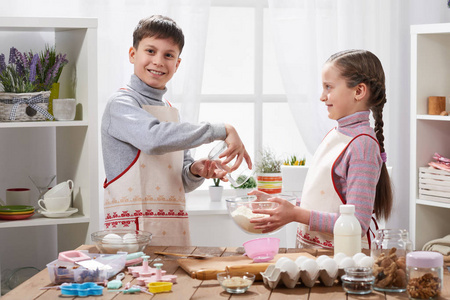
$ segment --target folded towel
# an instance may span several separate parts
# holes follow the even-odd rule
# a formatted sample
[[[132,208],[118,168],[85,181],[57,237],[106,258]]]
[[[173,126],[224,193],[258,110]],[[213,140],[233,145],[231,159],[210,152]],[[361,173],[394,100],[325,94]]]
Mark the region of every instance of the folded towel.
[[[433,251],[438,252],[446,256],[450,254],[450,235],[445,236],[445,237],[427,242],[423,247],[422,250],[425,251]]]

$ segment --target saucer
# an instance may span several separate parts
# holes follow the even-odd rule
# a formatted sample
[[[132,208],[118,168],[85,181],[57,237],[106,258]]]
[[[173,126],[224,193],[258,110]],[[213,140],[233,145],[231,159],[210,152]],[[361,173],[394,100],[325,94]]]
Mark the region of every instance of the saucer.
[[[79,209],[70,207],[70,208],[65,211],[61,212],[47,212],[42,210],[38,210],[38,212],[46,217],[53,218],[58,218],[67,217],[79,211],[77,210]]]

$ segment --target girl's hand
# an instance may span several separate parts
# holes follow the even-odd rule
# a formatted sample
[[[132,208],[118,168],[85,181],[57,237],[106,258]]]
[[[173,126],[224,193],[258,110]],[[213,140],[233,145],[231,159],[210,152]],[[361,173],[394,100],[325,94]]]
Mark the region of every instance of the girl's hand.
[[[213,178],[218,178],[223,181],[226,182],[229,180],[224,176],[228,173],[227,172],[217,167],[217,165],[215,161],[209,160],[205,158],[194,161],[191,165],[190,170],[192,174],[198,176],[203,177],[208,179]]]
[[[236,170],[240,165],[244,159],[247,163],[249,169],[252,169],[252,162],[250,157],[246,150],[244,145],[241,140],[237,132],[234,127],[228,124],[225,124],[226,133],[226,137],[225,141],[227,145],[227,149],[218,157],[220,158],[227,157],[221,162],[225,165],[232,161],[236,157],[236,161],[232,167],[231,166],[230,172]]]
[[[253,213],[258,214],[267,214],[269,217],[255,218],[250,220],[250,222],[255,224],[254,229],[262,229],[262,233],[267,233],[275,230],[295,220],[295,206],[288,201],[280,198],[274,197],[275,198],[270,198],[264,201],[275,202],[279,204],[276,208],[272,209],[257,209],[253,210]]]

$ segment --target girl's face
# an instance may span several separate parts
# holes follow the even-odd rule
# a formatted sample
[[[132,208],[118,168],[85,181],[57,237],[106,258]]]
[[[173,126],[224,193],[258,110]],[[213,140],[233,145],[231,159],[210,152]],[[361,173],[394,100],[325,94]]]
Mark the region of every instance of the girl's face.
[[[337,120],[359,111],[367,110],[366,101],[363,101],[365,94],[361,94],[361,85],[351,88],[347,87],[347,83],[344,77],[341,76],[338,68],[332,63],[326,63],[323,68],[322,73],[322,79],[323,91],[319,99],[327,105],[328,113],[328,117],[333,120]]]
[[[180,51],[178,45],[175,44],[172,39],[161,39],[153,37],[146,37],[140,41],[138,49],[131,47],[129,51],[129,59],[132,64],[134,64],[134,72],[143,82],[152,87],[158,89],[164,89],[167,83],[174,75],[181,61],[179,57]]]

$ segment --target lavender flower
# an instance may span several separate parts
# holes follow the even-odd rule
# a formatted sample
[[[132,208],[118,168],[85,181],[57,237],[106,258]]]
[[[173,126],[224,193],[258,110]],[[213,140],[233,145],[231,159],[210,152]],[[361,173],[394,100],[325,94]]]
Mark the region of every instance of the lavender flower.
[[[10,49],[9,62],[7,63],[11,64],[15,64],[16,62],[16,53],[17,49],[13,47],[11,47]]]
[[[45,51],[35,54],[31,51],[22,53],[14,47],[10,48],[9,64],[6,64],[4,54],[0,54],[0,87],[3,87],[3,91],[19,93],[41,91],[46,91],[51,89],[53,84],[58,82],[60,76],[63,68],[68,62],[65,55],[56,53],[55,47],[46,46]]]
[[[6,70],[5,54],[4,56],[4,54],[0,54],[0,73],[1,73],[5,70]]]
[[[37,63],[39,60],[39,55],[37,54],[35,54],[32,58],[30,66],[30,70],[29,81],[32,83],[34,83],[36,78],[36,69]]]
[[[20,52],[16,50],[15,54],[16,58],[16,70],[20,77],[25,75],[25,71],[28,67],[25,57]]]

